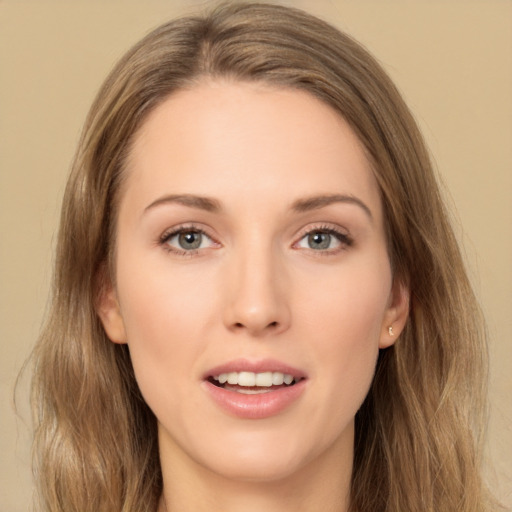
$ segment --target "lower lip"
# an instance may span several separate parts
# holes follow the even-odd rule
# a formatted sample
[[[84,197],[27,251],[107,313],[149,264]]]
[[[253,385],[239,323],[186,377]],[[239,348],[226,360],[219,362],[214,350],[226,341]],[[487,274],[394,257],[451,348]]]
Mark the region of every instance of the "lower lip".
[[[305,390],[306,380],[304,379],[294,385],[259,394],[245,394],[234,391],[227,390],[217,386],[208,381],[204,381],[205,388],[213,400],[218,405],[227,412],[236,417],[246,419],[262,419],[274,416],[283,411],[290,406],[297,400]]]

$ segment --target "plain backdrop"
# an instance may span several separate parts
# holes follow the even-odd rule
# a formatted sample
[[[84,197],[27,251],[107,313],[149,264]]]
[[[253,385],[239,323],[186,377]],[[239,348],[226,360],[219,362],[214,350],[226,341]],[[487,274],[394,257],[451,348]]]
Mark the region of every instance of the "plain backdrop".
[[[30,469],[30,415],[28,405],[29,374],[24,375],[18,388],[19,418],[13,413],[13,383],[37,336],[47,304],[58,212],[68,169],[86,112],[103,78],[126,49],[154,27],[176,15],[206,7],[210,2],[180,1],[0,0],[0,423],[0,512],[29,511],[33,488]],[[497,494],[512,508],[512,52],[512,2],[508,0],[342,0],[281,2],[309,10],[352,34],[374,53],[394,79],[412,109],[426,137],[442,179],[459,238],[464,244],[470,273],[488,320],[491,343],[491,412],[488,455],[495,469],[488,474]]]

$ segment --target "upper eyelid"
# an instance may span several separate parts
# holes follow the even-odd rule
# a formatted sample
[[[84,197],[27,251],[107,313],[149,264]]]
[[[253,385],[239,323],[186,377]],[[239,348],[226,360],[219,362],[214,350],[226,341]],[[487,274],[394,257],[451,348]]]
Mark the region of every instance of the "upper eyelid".
[[[319,231],[323,231],[332,232],[340,235],[345,237],[352,238],[352,237],[348,229],[342,227],[336,224],[328,222],[319,222],[312,225],[310,224],[304,227],[298,231],[297,238],[300,239],[309,234],[313,232]]]
[[[346,238],[352,241],[353,238],[348,229],[342,227],[337,224],[329,222],[316,222],[307,225],[297,231],[294,237],[293,245],[309,234],[316,231],[325,231],[341,237]],[[211,233],[212,230],[200,223],[192,222],[188,223],[188,222],[168,228],[159,236],[158,240],[163,243],[173,236],[185,231],[197,231],[211,239],[215,243],[220,244],[219,238]]]
[[[342,228],[338,225],[325,222],[312,226],[307,226],[302,229],[296,237],[291,247],[298,250],[298,244],[306,237],[315,232],[325,232],[335,237],[341,245],[341,247],[335,249],[315,250],[312,249],[316,255],[326,255],[333,254],[350,247],[354,245],[354,239],[347,229]],[[300,248],[304,250],[310,250],[307,248]]]
[[[157,245],[166,251],[180,257],[191,257],[199,254],[203,251],[211,248],[211,247],[203,248],[186,249],[177,247],[170,243],[169,241],[183,233],[190,232],[197,232],[206,237],[210,240],[212,247],[217,246],[221,244],[204,229],[196,225],[187,224],[185,225],[180,225],[169,228],[160,235],[157,240]]]
[[[193,223],[187,223],[171,227],[163,231],[159,238],[162,242],[166,240],[173,236],[177,235],[183,232],[191,231],[195,231],[200,233],[204,235],[213,240],[216,238],[210,234],[209,230],[197,224]]]

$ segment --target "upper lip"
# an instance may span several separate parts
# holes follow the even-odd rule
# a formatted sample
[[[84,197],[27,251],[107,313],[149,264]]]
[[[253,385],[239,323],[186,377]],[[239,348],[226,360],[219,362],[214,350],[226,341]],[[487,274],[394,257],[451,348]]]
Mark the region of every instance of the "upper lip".
[[[272,359],[249,360],[249,359],[240,358],[221,364],[210,369],[203,375],[203,379],[207,379],[214,376],[217,376],[223,373],[238,372],[251,372],[255,373],[272,372],[279,372],[291,375],[296,378],[306,378],[305,372],[280,361]]]

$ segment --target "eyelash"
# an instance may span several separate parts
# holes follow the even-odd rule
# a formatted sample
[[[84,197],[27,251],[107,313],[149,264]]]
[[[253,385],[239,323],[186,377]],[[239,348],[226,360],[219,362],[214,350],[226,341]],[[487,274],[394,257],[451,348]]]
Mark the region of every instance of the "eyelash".
[[[341,251],[345,250],[353,245],[354,241],[349,235],[328,225],[322,225],[309,228],[301,233],[298,239],[292,246],[294,249],[306,237],[312,234],[317,233],[326,234],[335,237],[340,244],[340,247],[332,249],[321,250],[309,248],[309,251],[316,256],[327,256],[335,254]],[[193,232],[209,238],[214,244],[221,245],[203,229],[192,224],[178,226],[166,231],[159,237],[158,242],[167,252],[175,254],[179,256],[190,257],[199,253],[201,249],[181,250],[175,247],[170,246],[168,242],[175,236],[184,233]]]
[[[308,251],[314,255],[321,257],[334,255],[351,247],[354,243],[353,238],[347,234],[337,229],[330,225],[321,225],[317,226],[309,227],[303,232],[302,232],[297,242],[292,245],[296,247],[303,239],[312,234],[318,233],[330,235],[337,239],[341,246],[333,249],[320,250],[309,248]]]
[[[204,229],[192,224],[178,226],[164,232],[159,238],[158,242],[167,252],[181,256],[188,257],[193,256],[199,253],[200,249],[183,250],[170,246],[168,242],[175,236],[184,233],[191,232],[199,234],[208,238],[215,244],[219,244]]]

